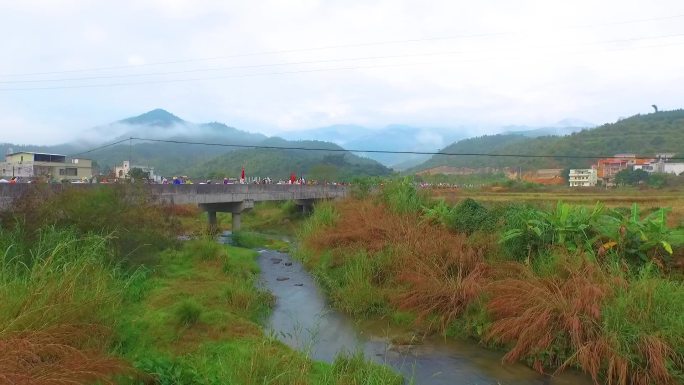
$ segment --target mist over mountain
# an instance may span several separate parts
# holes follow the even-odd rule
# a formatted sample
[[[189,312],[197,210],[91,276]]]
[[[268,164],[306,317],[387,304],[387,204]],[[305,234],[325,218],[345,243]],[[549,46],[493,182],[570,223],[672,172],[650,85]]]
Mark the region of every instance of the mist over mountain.
[[[454,141],[468,136],[468,129],[463,127],[452,129],[426,128],[396,124],[377,129],[354,125],[337,125],[306,130],[286,132],[283,137],[293,140],[314,140],[331,142],[350,150],[379,150],[402,151],[434,152]],[[371,153],[356,151],[355,153],[375,160],[389,167],[401,170],[410,165],[422,162],[430,157],[425,155]]]
[[[566,118],[553,125],[545,127],[535,127],[523,125],[511,125],[503,127],[504,131],[500,134],[505,134],[520,135],[534,138],[544,136],[566,136],[586,129],[590,129],[596,127],[595,124],[577,119],[570,118]]]
[[[342,149],[338,145],[328,142],[289,141],[284,139],[241,130],[219,122],[195,123],[187,121],[163,109],[156,109],[143,114],[92,128],[79,141],[53,146],[41,146],[0,144],[0,148],[5,154],[11,147],[13,152],[24,151],[59,153],[69,155],[87,151],[110,142],[120,141],[124,143],[104,147],[80,156],[94,159],[102,170],[110,169],[128,159],[134,165],[154,167],[160,175],[236,175],[234,168],[242,164],[258,165],[250,169],[252,176],[286,177],[290,171],[309,171],[315,166],[327,170],[327,174],[345,178],[355,175],[386,175],[392,171],[373,160],[360,157],[347,152],[330,153],[317,151],[245,149],[227,146],[160,142],[137,140],[125,141],[129,138],[141,138],[245,146],[269,145],[273,146]],[[238,150],[241,152],[233,156],[227,155]]]
[[[77,141],[55,146],[22,146],[3,144],[0,148],[5,153],[10,146],[15,151],[29,151],[62,153],[67,155],[85,151],[109,142],[131,138],[163,139],[184,142],[198,142],[244,146],[267,145],[289,147],[318,145],[324,147],[332,145],[354,151],[355,157],[346,157],[343,161],[337,158],[312,156],[304,151],[280,151],[288,156],[274,155],[274,151],[259,151],[250,148],[240,152],[239,156],[249,158],[254,154],[259,154],[259,159],[252,158],[254,163],[258,165],[256,171],[283,173],[288,163],[296,164],[296,168],[310,170],[312,163],[325,166],[343,167],[336,175],[351,175],[350,169],[363,174],[369,174],[356,166],[361,163],[373,175],[387,174],[390,167],[400,171],[414,167],[423,168],[436,163],[434,159],[429,161],[431,155],[371,153],[363,150],[435,152],[445,148],[449,144],[467,138],[473,129],[462,126],[450,129],[420,127],[396,124],[378,128],[371,128],[358,125],[337,125],[283,133],[283,138],[269,137],[264,134],[244,131],[220,122],[193,123],[162,109],[155,109],[144,113],[92,128]],[[226,154],[241,148],[132,140],[82,155],[93,158],[104,169],[111,168],[125,160],[129,160],[134,164],[154,167],[164,175],[195,173],[220,175],[220,168],[237,159]],[[574,119],[566,119],[547,127],[515,126],[501,127],[504,137],[517,140],[574,133],[593,124]],[[480,141],[469,139],[462,143],[464,147],[471,147]],[[381,163],[385,167],[379,168],[376,164],[359,162],[359,158]],[[490,140],[486,140],[483,149],[492,150],[499,145],[492,147]],[[212,171],[200,172],[204,165]],[[268,164],[281,162],[286,165]]]

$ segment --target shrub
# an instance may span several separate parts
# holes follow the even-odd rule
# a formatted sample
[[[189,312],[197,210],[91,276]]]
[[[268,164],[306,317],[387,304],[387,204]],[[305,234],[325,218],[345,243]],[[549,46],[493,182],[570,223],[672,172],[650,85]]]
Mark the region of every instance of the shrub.
[[[491,215],[489,210],[471,198],[467,198],[458,204],[452,209],[448,226],[452,229],[469,235],[480,230],[489,230],[493,229],[496,223],[496,218]]]

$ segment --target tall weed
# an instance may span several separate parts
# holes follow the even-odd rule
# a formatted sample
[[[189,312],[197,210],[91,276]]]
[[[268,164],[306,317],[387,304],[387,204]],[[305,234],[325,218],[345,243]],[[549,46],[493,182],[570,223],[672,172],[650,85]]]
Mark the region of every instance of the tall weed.
[[[118,279],[117,269],[106,262],[109,254],[107,238],[95,235],[80,236],[74,230],[49,227],[38,232],[36,243],[29,247],[14,247],[20,239],[16,233],[0,229],[0,244],[9,245],[0,261],[0,348],[4,352],[0,358],[0,378],[12,383],[41,384],[87,384],[97,382],[111,383],[116,375],[129,372],[126,363],[107,356],[110,333],[119,304],[124,283]]]
[[[389,181],[382,188],[381,198],[390,210],[398,214],[404,214],[419,213],[423,207],[427,205],[428,199],[425,194],[418,191],[412,179],[407,177],[402,179]]]

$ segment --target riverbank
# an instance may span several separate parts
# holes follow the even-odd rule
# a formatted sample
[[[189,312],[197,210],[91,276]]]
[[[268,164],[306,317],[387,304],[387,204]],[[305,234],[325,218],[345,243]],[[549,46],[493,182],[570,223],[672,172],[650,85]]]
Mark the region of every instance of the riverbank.
[[[387,186],[380,196],[319,205],[301,232],[299,257],[322,285],[334,307],[359,319],[381,319],[394,325],[418,331],[418,335],[438,334],[447,338],[470,339],[488,347],[506,352],[505,359],[510,362],[522,361],[541,372],[550,373],[569,368],[576,368],[588,374],[595,383],[644,384],[680,384],[684,382],[684,314],[684,289],[675,261],[681,250],[681,228],[669,228],[664,210],[652,210],[625,215],[620,210],[590,209],[560,204],[551,212],[516,204],[485,207],[469,199],[454,207],[424,199],[411,185],[399,183]]]
[[[0,304],[0,382],[27,384],[216,384],[369,384],[401,384],[401,378],[386,368],[366,361],[362,356],[352,353],[338,355],[329,363],[317,362],[304,352],[295,351],[264,332],[263,325],[273,305],[273,296],[256,285],[259,269],[256,261],[257,253],[252,250],[218,244],[213,238],[200,238],[179,242],[177,238],[183,222],[196,213],[148,204],[145,196],[134,197],[111,189],[93,189],[88,191],[69,190],[49,198],[28,197],[10,213],[5,213],[0,224]]]
[[[400,379],[384,368],[366,363],[361,357],[343,354],[335,356],[329,364],[312,360],[307,354],[290,349],[276,338],[264,333],[262,325],[267,318],[274,300],[272,294],[257,286],[259,268],[256,262],[257,252],[247,249],[217,244],[213,239],[187,241],[179,251],[166,251],[155,273],[147,279],[138,281],[131,289],[145,294],[135,303],[127,304],[119,330],[120,339],[118,352],[132,361],[137,368],[147,373],[155,373],[158,383],[199,384],[381,384],[401,383]]]

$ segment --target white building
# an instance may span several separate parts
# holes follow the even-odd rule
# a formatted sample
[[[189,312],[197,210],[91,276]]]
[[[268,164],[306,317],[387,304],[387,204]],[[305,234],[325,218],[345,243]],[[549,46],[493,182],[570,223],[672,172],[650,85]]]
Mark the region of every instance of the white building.
[[[571,169],[569,172],[569,186],[574,187],[592,187],[597,185],[598,178],[597,175],[597,171],[594,167],[590,169]]]
[[[149,180],[156,182],[154,183],[159,183],[162,181],[162,177],[155,174],[154,167],[134,165],[130,165],[130,161],[123,161],[123,165],[115,167],[115,176],[118,178],[127,178],[131,169],[137,168],[140,169],[145,173],[149,173]]]
[[[684,172],[684,163],[677,163],[659,162],[654,164],[654,172],[665,173],[669,174],[682,175]]]

